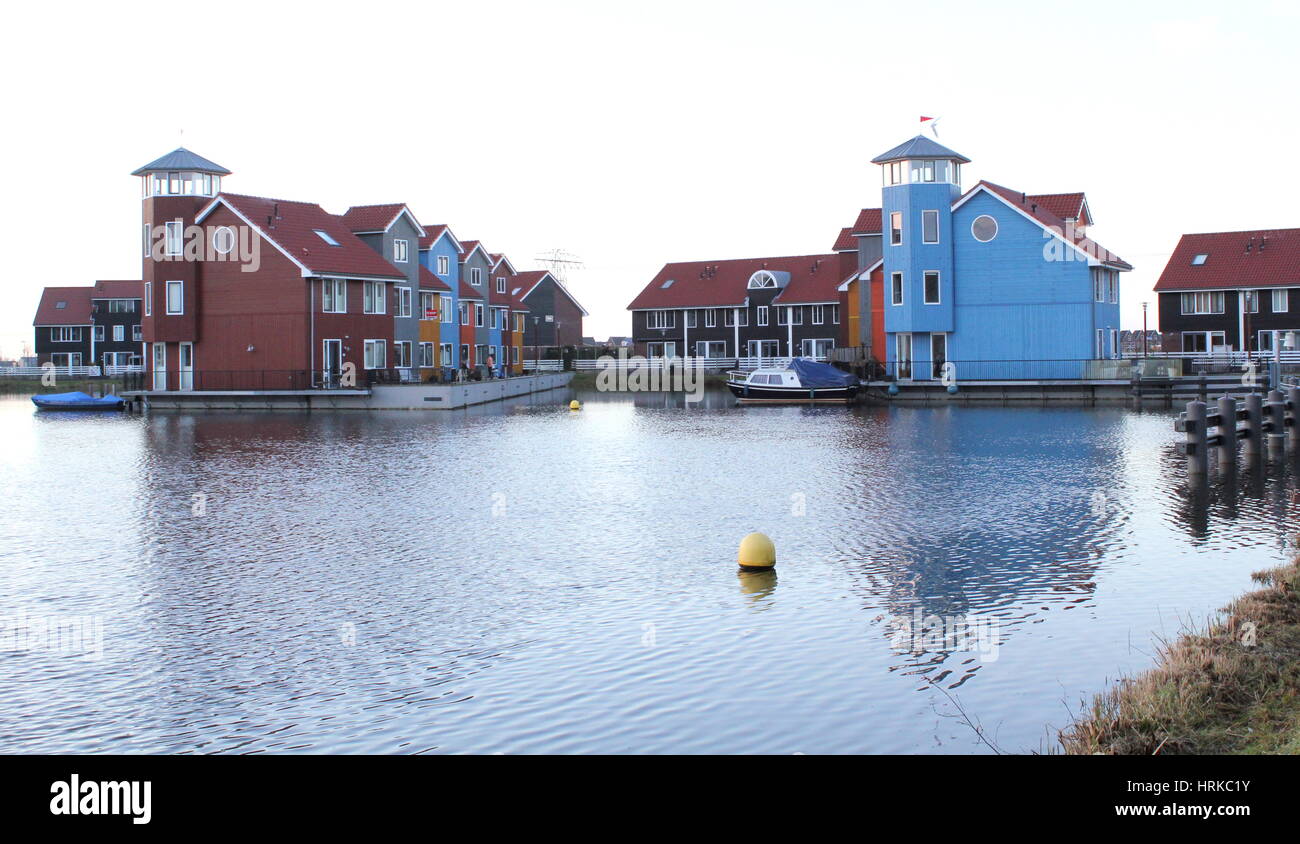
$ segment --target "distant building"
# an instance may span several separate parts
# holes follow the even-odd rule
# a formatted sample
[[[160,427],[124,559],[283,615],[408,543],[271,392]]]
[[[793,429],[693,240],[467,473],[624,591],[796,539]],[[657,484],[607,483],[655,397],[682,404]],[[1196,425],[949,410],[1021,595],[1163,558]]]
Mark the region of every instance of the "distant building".
[[[1300,332],[1300,228],[1184,234],[1154,288],[1158,298],[1159,327],[1167,336],[1165,352],[1243,351],[1272,351],[1273,331]]]
[[[579,346],[582,341],[583,319],[588,313],[558,278],[548,271],[528,271],[515,275],[515,281],[522,289],[519,300],[530,309],[525,332],[525,345],[546,347],[563,346]]]
[[[93,286],[73,287],[49,287],[44,290],[34,319],[36,364],[53,363],[57,366],[97,366],[120,367],[140,365],[142,344],[141,308],[142,282],[137,280],[121,281],[97,281]]]

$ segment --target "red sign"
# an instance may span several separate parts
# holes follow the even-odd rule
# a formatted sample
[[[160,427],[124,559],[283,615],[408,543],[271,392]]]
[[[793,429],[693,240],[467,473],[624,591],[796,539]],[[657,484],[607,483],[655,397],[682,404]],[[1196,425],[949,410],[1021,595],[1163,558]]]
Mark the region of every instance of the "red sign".
[[[439,317],[439,313],[438,309],[426,309],[425,314],[425,318],[429,320],[437,320]]]

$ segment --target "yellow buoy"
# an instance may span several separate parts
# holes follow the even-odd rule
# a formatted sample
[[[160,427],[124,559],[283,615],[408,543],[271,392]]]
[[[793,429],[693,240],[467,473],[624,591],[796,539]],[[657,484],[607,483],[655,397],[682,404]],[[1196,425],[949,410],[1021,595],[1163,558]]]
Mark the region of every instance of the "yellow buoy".
[[[581,410],[581,404],[578,400],[574,399],[569,404],[569,408],[572,410]]]
[[[770,571],[776,564],[776,553],[774,544],[770,538],[762,533],[755,532],[747,535],[741,540],[738,552],[738,562],[742,570],[749,571]]]

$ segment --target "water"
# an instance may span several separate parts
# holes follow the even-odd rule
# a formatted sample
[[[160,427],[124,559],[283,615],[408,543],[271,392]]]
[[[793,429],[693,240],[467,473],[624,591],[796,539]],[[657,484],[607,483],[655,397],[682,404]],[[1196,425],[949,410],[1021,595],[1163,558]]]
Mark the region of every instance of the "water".
[[[1189,493],[1168,412],[1067,408],[735,408],[724,393],[688,409],[675,397],[584,394],[577,414],[560,391],[537,399],[447,413],[198,415],[35,414],[26,397],[0,398],[0,615],[97,617],[102,624],[102,656],[19,647],[11,637],[0,651],[0,752],[766,752],[990,752],[958,715],[963,711],[1006,751],[1049,749],[1069,713],[1116,676],[1149,666],[1155,640],[1201,620],[1250,586],[1249,573],[1281,562],[1292,514],[1290,467],[1272,464]],[[899,621],[918,612],[997,624],[997,650],[923,640],[914,655],[893,638]],[[738,539],[752,529],[770,533],[780,552],[776,579],[736,574]]]

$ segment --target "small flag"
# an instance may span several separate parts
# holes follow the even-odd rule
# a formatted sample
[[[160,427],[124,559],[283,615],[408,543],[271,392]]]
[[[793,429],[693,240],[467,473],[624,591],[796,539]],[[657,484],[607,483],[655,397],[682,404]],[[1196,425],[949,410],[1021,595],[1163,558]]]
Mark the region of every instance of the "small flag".
[[[920,122],[923,128],[929,128],[937,139],[937,125],[939,118],[927,116],[920,116]]]

